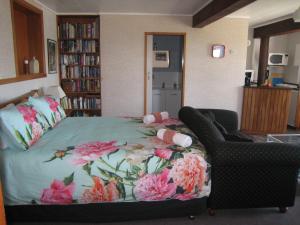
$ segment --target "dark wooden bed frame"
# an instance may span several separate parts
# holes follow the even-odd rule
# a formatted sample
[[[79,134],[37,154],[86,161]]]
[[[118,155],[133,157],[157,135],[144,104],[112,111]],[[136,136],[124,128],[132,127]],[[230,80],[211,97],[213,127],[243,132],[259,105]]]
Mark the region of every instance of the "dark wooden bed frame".
[[[83,204],[65,205],[27,205],[5,206],[6,215],[8,222],[40,222],[38,221],[55,222],[107,222],[120,221],[144,219],[150,219],[170,217],[178,217],[187,216],[191,219],[195,219],[195,216],[206,210],[207,201],[207,197],[203,197],[203,198],[184,201],[175,200],[144,202],[126,202],[104,203]],[[4,103],[0,104],[0,109],[11,103],[18,104],[26,101],[31,96],[38,94],[38,90],[34,90],[19,97]]]

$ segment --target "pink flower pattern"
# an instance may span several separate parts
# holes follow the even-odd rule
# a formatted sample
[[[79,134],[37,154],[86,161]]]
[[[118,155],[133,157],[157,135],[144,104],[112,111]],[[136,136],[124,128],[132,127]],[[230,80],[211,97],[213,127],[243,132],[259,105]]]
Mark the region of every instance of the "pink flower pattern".
[[[30,140],[29,144],[30,146],[36,143],[40,138],[43,134],[43,129],[42,127],[39,123],[35,122],[33,123],[32,124],[32,140]]]
[[[75,189],[75,185],[73,182],[66,186],[63,182],[58,180],[54,180],[49,188],[43,190],[40,201],[45,204],[71,204],[73,200],[73,193]]]
[[[23,115],[24,120],[27,124],[31,124],[36,121],[37,111],[33,109],[33,107],[25,105],[18,105],[17,108],[19,112]]]
[[[170,159],[173,153],[173,151],[169,149],[158,149],[160,148],[156,149],[154,154],[156,154],[154,155],[163,159]]]
[[[135,187],[134,188],[134,193],[137,199],[140,200],[150,201],[157,200],[164,200],[170,198],[175,194],[176,190],[176,186],[174,183],[170,183],[169,173],[169,169],[164,169],[162,173],[160,174],[148,174],[140,178],[137,182]]]
[[[59,105],[59,103],[53,99],[49,97],[45,97],[45,98],[48,103],[51,110],[51,111],[56,112],[57,112],[57,108]]]
[[[104,142],[94,141],[96,142],[92,142],[85,144],[83,144],[76,146],[73,152],[72,162],[76,165],[84,165],[101,157],[102,156],[118,150],[118,146],[115,145],[117,141]]]
[[[57,112],[59,111],[55,112],[55,120],[57,124],[60,120],[61,122],[61,116],[59,112]]]
[[[184,158],[177,159],[173,164],[173,167],[170,172],[170,176],[171,176],[175,184],[183,188],[187,194],[192,193],[194,193],[196,189],[195,190],[196,186],[201,191],[203,187],[205,181],[206,175],[206,168],[207,166],[205,161],[200,155],[191,153],[184,154]]]
[[[116,186],[116,182],[112,179],[106,186],[104,183],[102,179],[98,177],[94,176],[93,175],[94,186],[90,189],[86,189],[83,193],[81,198],[81,202],[84,203],[92,203],[105,202],[109,202],[117,200],[119,197],[119,193]]]
[[[65,154],[64,157],[55,156],[54,160],[64,160],[69,157],[70,163],[76,166],[81,166],[82,173],[92,178],[93,184],[81,184],[77,199],[79,203],[93,203],[121,201],[121,199],[130,200],[132,194],[137,201],[160,201],[170,199],[176,199],[184,201],[199,197],[209,193],[209,189],[205,187],[207,165],[203,157],[198,152],[198,144],[188,149],[180,149],[173,145],[171,150],[170,145],[166,144],[157,138],[150,135],[141,141],[118,146],[116,141],[110,141],[106,142],[96,141],[78,145],[65,150],[60,150]],[[55,204],[69,204],[75,201],[73,194],[75,187],[74,183],[67,185],[60,181],[54,180],[49,188],[44,189],[40,199],[42,203]],[[40,128],[33,124],[32,129],[36,136],[40,136]],[[109,157],[102,157],[108,154],[116,151],[121,150],[112,156],[114,161]],[[169,119],[170,124],[174,124],[175,120]],[[178,153],[174,159],[172,159],[173,153]],[[177,129],[182,129],[185,127],[181,126]],[[160,128],[162,124],[156,126]],[[119,160],[115,161],[118,156]],[[138,160],[134,160],[136,156]]]

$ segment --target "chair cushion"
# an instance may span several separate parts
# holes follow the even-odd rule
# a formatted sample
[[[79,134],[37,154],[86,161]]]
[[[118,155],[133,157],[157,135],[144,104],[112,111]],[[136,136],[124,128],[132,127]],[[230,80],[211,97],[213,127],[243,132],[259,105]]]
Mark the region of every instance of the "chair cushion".
[[[239,142],[254,142],[253,138],[250,136],[239,131],[232,131],[234,132],[227,133],[224,137],[226,141]]]
[[[217,121],[213,112],[211,111],[208,111],[201,113],[214,124],[222,134],[226,141],[237,142],[253,142],[253,140],[250,136],[243,133],[239,131],[234,131],[228,132],[225,127]]]
[[[180,109],[179,114],[179,119],[185,123],[189,129],[191,129],[196,135],[199,139],[202,144],[208,149],[216,142],[219,141],[225,141],[225,140],[222,134],[215,125],[214,125],[212,121],[207,118],[197,110],[191,107],[184,107]]]
[[[228,133],[225,127],[217,121],[213,112],[211,111],[208,111],[201,113],[207,118],[212,121],[212,122],[218,129],[222,134],[225,138],[225,136],[223,135]]]

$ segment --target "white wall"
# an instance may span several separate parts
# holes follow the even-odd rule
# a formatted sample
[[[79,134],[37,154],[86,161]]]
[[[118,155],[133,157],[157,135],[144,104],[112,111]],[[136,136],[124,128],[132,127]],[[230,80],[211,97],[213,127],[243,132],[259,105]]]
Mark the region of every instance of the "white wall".
[[[10,1],[8,0],[0,0],[0,22],[0,50],[1,48],[0,57],[0,77],[15,77],[15,74],[14,57],[13,50],[14,52],[13,43],[13,38],[12,27],[11,25],[12,23],[10,11]]]
[[[248,21],[243,19],[232,19],[226,18],[218,21],[202,29],[191,27],[192,17],[162,16],[134,16],[102,15],[101,20],[101,47],[102,73],[103,77],[102,84],[102,99],[103,115],[110,115],[114,116],[127,115],[135,116],[143,114],[144,96],[144,32],[186,32],[186,71],[184,104],[196,107],[226,108],[240,112],[242,103],[242,87],[244,80],[244,70],[246,66],[246,57],[248,26]],[[58,84],[58,74],[51,74],[44,78],[4,85],[0,85],[0,103],[20,95],[30,90],[45,86]],[[56,40],[56,17],[54,13],[43,6],[38,6],[44,10],[45,44],[47,37]],[[213,59],[210,54],[212,44],[224,44],[226,48],[226,56],[222,59]],[[0,0],[0,14],[10,11],[8,0]],[[0,61],[0,67],[4,66],[4,62]],[[1,38],[6,36],[0,31]],[[6,48],[13,48],[10,44]],[[47,60],[47,50],[45,45],[46,54]],[[14,65],[10,65],[13,70]]]
[[[289,57],[288,66],[283,68],[284,81],[286,82],[299,84],[300,80],[300,68],[299,70],[300,64],[300,32],[292,33],[270,37],[269,44],[269,53],[287,53]],[[258,69],[259,59],[260,43],[260,39],[255,39],[251,48],[252,53],[247,55],[247,67],[251,67],[257,71]],[[271,72],[282,73],[282,68],[271,67]]]
[[[285,77],[285,81],[288,82],[295,83],[299,84],[300,82],[300,32],[294,32],[296,33],[292,33],[288,34],[287,41],[287,52],[289,56],[289,60],[287,70],[287,74]]]
[[[8,75],[15,74],[15,68],[13,47],[12,34],[11,32],[12,28],[10,17],[10,0],[0,0],[0,43],[3,45],[0,45],[0,64],[1,72],[5,70]],[[36,89],[45,86],[57,85],[59,83],[57,74],[48,74],[46,78],[36,79],[28,81],[13,83],[5,85],[0,85],[0,103],[21,95],[33,89]],[[48,71],[47,64],[47,38],[57,40],[56,27],[56,15],[51,11],[38,4],[33,0],[29,0],[27,1],[42,9],[44,14],[44,25],[45,47],[45,55],[46,71]],[[4,23],[1,16],[5,15]],[[10,60],[4,60],[3,57],[4,55],[6,59]]]
[[[269,52],[272,53],[285,53],[287,52],[288,42],[288,36],[286,33],[285,35],[281,35],[275,36],[270,37],[269,44]]]
[[[138,116],[143,114],[144,96],[144,32],[186,32],[186,59],[185,90],[184,103],[195,107],[218,108],[232,109],[241,112],[242,100],[242,86],[244,82],[244,71],[246,67],[247,42],[248,28],[248,21],[243,19],[234,19],[224,18],[202,29],[191,27],[192,21],[192,17],[140,16],[129,16],[103,15],[101,18],[101,41],[102,73],[103,77],[102,86],[102,95],[103,115],[112,115],[116,116],[127,115]],[[213,59],[210,54],[212,44],[224,44],[226,47],[226,56],[222,59]]]

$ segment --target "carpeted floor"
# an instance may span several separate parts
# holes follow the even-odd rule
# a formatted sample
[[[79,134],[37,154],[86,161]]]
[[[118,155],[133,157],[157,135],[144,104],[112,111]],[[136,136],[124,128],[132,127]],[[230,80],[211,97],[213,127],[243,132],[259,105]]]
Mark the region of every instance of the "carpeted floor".
[[[300,195],[296,199],[296,203],[294,207],[290,208],[287,213],[283,214],[279,213],[276,208],[260,209],[231,210],[218,210],[216,215],[213,218],[206,213],[202,213],[201,215],[197,216],[195,220],[190,220],[186,217],[180,218],[169,218],[154,220],[132,221],[113,223],[99,223],[99,225],[300,225]],[[11,225],[79,225],[95,225],[97,224],[87,223],[84,224],[80,223],[15,223]]]

